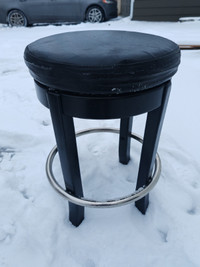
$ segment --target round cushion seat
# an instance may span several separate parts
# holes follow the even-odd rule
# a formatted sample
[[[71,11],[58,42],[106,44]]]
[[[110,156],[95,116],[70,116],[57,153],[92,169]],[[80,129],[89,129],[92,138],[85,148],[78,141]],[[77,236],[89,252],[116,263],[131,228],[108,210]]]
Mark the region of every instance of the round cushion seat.
[[[41,84],[67,93],[79,95],[99,95],[104,96],[111,95],[128,94],[143,90],[149,89],[159,85],[169,80],[176,73],[180,60],[180,51],[178,45],[167,39],[158,36],[136,32],[96,30],[94,31],[87,31],[71,32],[54,35],[40,39],[28,45],[25,50],[24,55],[25,61],[33,78]]]

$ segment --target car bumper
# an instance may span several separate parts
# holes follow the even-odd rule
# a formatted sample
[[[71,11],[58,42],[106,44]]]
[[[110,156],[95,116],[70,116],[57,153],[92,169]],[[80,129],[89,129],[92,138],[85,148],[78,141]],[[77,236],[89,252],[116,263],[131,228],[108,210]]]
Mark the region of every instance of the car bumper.
[[[111,4],[104,4],[103,7],[105,14],[105,18],[106,20],[117,17],[118,16],[117,3],[118,2]]]
[[[4,23],[3,24],[7,23],[7,21],[6,12],[4,10],[0,9],[0,23]]]

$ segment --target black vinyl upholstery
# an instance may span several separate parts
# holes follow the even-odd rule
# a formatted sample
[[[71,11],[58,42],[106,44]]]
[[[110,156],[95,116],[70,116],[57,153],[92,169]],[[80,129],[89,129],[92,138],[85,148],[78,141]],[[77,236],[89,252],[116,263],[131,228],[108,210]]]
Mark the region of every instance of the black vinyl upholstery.
[[[28,45],[25,50],[24,55],[25,61],[34,79],[43,85],[69,93],[81,95],[100,95],[105,96],[109,95],[128,94],[143,90],[146,90],[161,84],[170,79],[176,73],[180,60],[180,51],[178,45],[167,39],[153,35],[135,32],[106,30],[87,31],[71,32],[54,35],[40,39]]]

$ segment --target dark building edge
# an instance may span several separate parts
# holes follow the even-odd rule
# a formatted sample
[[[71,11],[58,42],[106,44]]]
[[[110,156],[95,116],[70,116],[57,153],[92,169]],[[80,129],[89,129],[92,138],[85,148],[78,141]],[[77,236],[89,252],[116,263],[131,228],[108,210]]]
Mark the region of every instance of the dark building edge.
[[[168,0],[136,0],[134,1],[133,12],[133,20],[152,21],[177,21],[182,17],[200,17],[200,1],[198,0],[174,0],[176,1]]]

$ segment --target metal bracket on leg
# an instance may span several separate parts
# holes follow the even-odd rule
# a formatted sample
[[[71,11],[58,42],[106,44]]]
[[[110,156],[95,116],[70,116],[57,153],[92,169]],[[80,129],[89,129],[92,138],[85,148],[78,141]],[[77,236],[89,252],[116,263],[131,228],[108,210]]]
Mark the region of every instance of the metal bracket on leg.
[[[46,166],[46,172],[50,183],[56,191],[64,197],[69,201],[80,206],[91,207],[101,208],[114,207],[121,206],[129,203],[134,202],[142,198],[150,192],[156,184],[159,178],[161,171],[161,162],[158,154],[156,154],[155,164],[154,171],[152,178],[147,185],[145,185],[137,190],[133,193],[129,195],[116,199],[112,199],[105,201],[98,201],[87,199],[83,197],[80,198],[73,195],[65,189],[60,186],[56,180],[53,173],[52,168],[53,161],[55,156],[57,152],[57,147],[55,146],[51,151],[47,159]],[[77,137],[87,134],[93,133],[106,132],[119,134],[121,132],[117,129],[105,128],[96,128],[94,129],[90,129],[82,131],[77,133],[76,136]],[[131,133],[130,137],[138,141],[138,142],[142,143],[144,141],[138,135]]]

